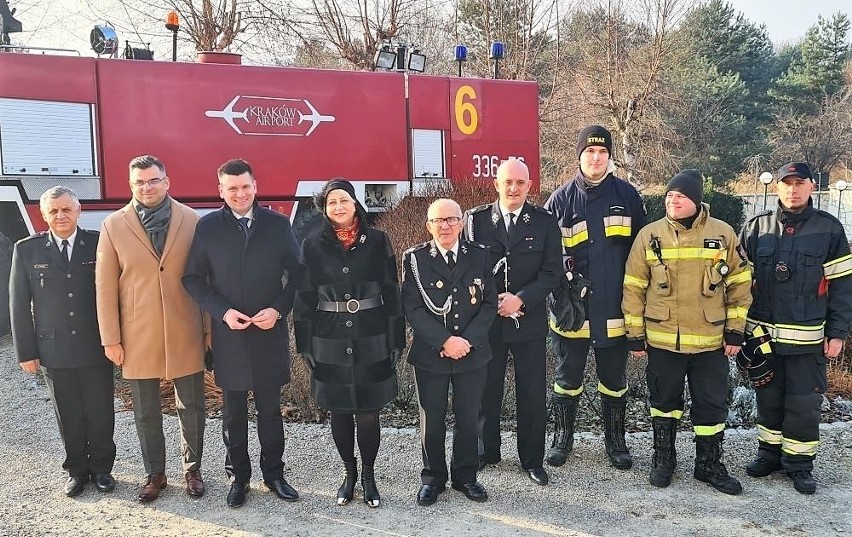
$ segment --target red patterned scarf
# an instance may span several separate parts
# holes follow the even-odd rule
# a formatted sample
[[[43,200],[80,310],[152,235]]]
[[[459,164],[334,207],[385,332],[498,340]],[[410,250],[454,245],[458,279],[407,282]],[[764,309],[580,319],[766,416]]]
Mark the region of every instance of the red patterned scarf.
[[[345,249],[349,249],[356,239],[359,233],[359,223],[357,215],[354,218],[353,224],[348,227],[342,228],[333,227],[335,233],[338,239],[342,244]]]

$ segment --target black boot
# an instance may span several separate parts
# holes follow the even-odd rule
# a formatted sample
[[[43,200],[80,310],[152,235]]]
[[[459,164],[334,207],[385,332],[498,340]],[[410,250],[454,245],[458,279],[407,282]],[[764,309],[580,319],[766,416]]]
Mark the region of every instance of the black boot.
[[[654,451],[649,479],[650,484],[656,487],[664,488],[671,484],[673,473],[676,466],[676,453],[675,444],[678,420],[672,418],[654,417],[652,421],[653,431],[653,443]]]
[[[362,464],[361,482],[364,495],[364,501],[369,507],[374,508],[379,507],[381,502],[381,498],[375,482],[374,467]]]
[[[724,431],[711,436],[695,436],[696,448],[696,454],[694,476],[698,480],[709,484],[717,490],[726,494],[737,495],[742,492],[742,487],[739,481],[730,475],[721,460],[723,451],[722,447]]]
[[[795,490],[802,494],[810,495],[815,493],[816,489],[816,483],[812,475],[812,470],[797,470],[795,471],[788,471],[787,475],[793,482]]]
[[[341,506],[349,503],[353,499],[355,485],[358,477],[357,468],[357,459],[354,458],[348,461],[344,461],[345,474],[345,478],[337,493],[337,504]]]
[[[612,465],[618,469],[628,469],[632,467],[633,461],[625,443],[625,421],[626,399],[622,398],[616,398],[601,394],[601,399],[604,415],[604,427],[606,453]]]
[[[551,402],[555,427],[553,440],[551,448],[547,452],[546,459],[549,465],[556,466],[562,466],[566,461],[568,455],[573,448],[574,436],[574,429],[579,399],[579,396],[569,397],[557,396],[553,396]]]

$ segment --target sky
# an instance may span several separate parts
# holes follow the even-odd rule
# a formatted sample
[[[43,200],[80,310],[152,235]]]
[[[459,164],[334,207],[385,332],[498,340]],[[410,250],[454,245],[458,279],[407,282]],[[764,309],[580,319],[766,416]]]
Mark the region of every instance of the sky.
[[[155,58],[166,59],[171,55],[171,41],[169,32],[157,24],[153,35],[133,35],[130,21],[143,19],[143,15],[124,8],[123,4],[134,5],[133,0],[74,0],[8,0],[11,6],[19,8],[15,16],[22,22],[25,32],[13,36],[15,42],[33,46],[68,48],[79,50],[83,55],[91,56],[88,41],[90,31],[95,24],[103,24],[104,20],[109,20],[117,29],[122,47],[125,39],[138,42],[151,42],[155,52]],[[817,22],[818,16],[828,17],[839,11],[852,15],[852,0],[727,0],[739,11],[745,14],[748,19],[758,24],[765,23],[770,39],[777,45],[794,42],[802,38],[809,27]],[[185,58],[192,53],[190,45],[182,43],[179,48],[179,54]]]

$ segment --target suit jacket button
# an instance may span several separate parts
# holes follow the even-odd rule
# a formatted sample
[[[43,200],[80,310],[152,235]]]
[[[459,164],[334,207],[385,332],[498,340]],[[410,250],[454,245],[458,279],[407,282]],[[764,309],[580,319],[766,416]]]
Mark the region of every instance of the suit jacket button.
[[[455,331],[456,330],[459,330],[459,325],[458,327],[457,325],[453,327]]]
[[[352,298],[351,294],[347,293],[343,295],[345,300],[350,300]]]
[[[347,355],[351,355],[353,353],[353,349],[350,347],[348,347],[345,352],[346,352]]]
[[[343,266],[342,271],[344,274],[348,274],[349,272],[349,267],[344,267]]]
[[[459,318],[459,314],[454,314],[454,318]]]
[[[70,279],[73,276],[70,273],[68,274],[66,274],[66,278]]]
[[[73,296],[73,293],[70,292],[67,294],[68,298],[73,298],[74,294]]]
[[[164,270],[164,266],[163,268],[162,265],[159,269],[162,273]]]
[[[345,326],[348,327],[352,327],[353,324],[351,320],[347,320],[345,323]]]
[[[71,330],[71,335],[76,335],[76,330]]]
[[[72,311],[69,312],[69,317],[73,317],[74,316],[74,312]]]

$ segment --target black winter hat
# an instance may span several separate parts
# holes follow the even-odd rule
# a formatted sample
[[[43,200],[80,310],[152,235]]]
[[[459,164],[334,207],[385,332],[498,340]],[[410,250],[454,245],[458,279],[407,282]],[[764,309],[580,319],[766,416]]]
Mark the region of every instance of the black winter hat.
[[[315,196],[314,201],[317,208],[324,217],[328,221],[325,211],[326,200],[328,196],[333,190],[340,189],[348,193],[355,203],[356,210],[356,214],[365,227],[367,220],[366,215],[366,211],[356,196],[354,186],[347,180],[341,177],[336,177],[331,179],[326,183],[321,191]]]
[[[780,181],[789,176],[796,176],[800,178],[814,180],[812,173],[808,165],[803,162],[791,162],[782,166],[777,173],[776,180]]]
[[[590,146],[600,146],[605,147],[610,155],[612,155],[612,135],[605,127],[598,125],[590,125],[581,130],[578,137],[577,148],[577,156],[578,160],[584,150]]]
[[[676,174],[669,182],[666,188],[666,193],[673,191],[677,191],[686,196],[699,208],[703,199],[703,178],[700,172],[696,169],[685,169]]]

